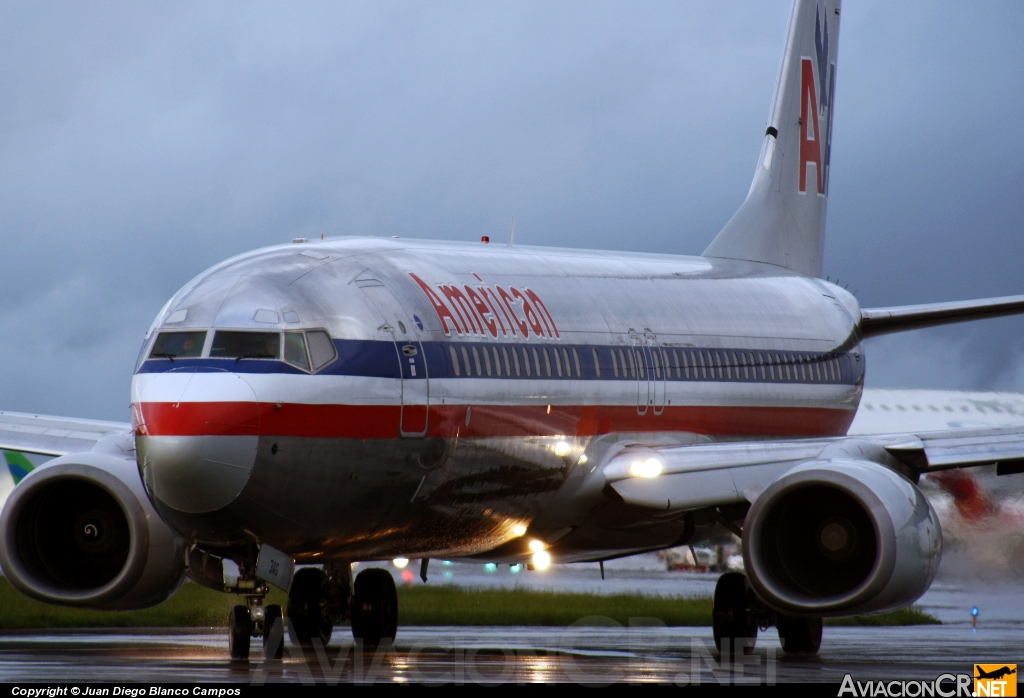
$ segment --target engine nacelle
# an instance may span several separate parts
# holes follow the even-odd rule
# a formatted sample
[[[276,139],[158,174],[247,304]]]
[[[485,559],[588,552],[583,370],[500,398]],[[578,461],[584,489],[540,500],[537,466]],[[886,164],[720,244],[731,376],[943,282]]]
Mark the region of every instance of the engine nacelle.
[[[869,461],[836,459],[808,462],[795,467],[773,481],[750,507],[743,533],[743,557],[749,581],[760,598],[774,609],[792,614],[835,616],[882,612],[903,607],[918,599],[933,582],[941,556],[941,531],[937,516],[918,488],[899,473]]]
[[[7,579],[24,594],[48,603],[97,609],[131,610],[153,606],[169,598],[184,582],[184,541],[161,520],[146,495],[134,460],[118,453],[92,451],[60,457],[33,471],[13,489],[0,516],[0,564]]]

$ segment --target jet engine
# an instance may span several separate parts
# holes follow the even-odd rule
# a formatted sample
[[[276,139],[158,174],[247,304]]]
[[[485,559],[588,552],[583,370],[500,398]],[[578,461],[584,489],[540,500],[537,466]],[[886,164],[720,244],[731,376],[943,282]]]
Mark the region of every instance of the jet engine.
[[[778,611],[796,615],[835,616],[884,612],[909,605],[927,590],[937,571],[941,555],[941,532],[936,514],[918,488],[901,474],[870,461],[838,459],[808,462],[792,468],[770,484],[749,509],[743,533],[743,557],[749,581],[761,600]]]
[[[93,451],[61,457],[30,473],[12,492],[0,515],[0,565],[8,581],[28,596],[48,603],[97,609],[124,610],[144,608],[159,604],[177,591],[184,579],[184,541],[159,518],[145,493],[134,459],[112,444],[111,452]]]

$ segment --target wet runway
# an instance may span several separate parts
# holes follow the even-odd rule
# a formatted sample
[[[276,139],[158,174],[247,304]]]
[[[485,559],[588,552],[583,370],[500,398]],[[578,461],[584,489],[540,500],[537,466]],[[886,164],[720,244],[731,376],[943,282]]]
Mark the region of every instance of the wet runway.
[[[629,628],[599,617],[570,628],[518,627],[400,627],[395,644],[370,653],[354,647],[348,627],[337,627],[330,646],[303,651],[288,644],[283,661],[265,662],[255,640],[251,663],[230,662],[225,630],[56,631],[50,630],[0,632],[0,682],[280,682],[429,682],[438,684],[561,682],[600,684],[612,682],[712,683],[839,682],[847,672],[857,680],[932,679],[943,673],[970,673],[974,662],[1024,664],[1024,592],[1013,578],[997,581],[939,579],[917,604],[942,621],[942,625],[881,628],[859,627],[826,627],[819,656],[794,660],[783,656],[775,629],[760,633],[755,651],[734,666],[720,660],[709,627],[659,627],[658,621],[635,619]],[[480,588],[497,586],[613,593],[638,589],[661,595],[711,595],[717,575],[665,571],[663,563],[640,556],[629,563],[609,564],[605,581],[590,567],[566,566],[543,576],[490,570],[481,565],[448,565],[429,582]],[[978,629],[971,629],[971,606],[980,608]]]
[[[934,678],[943,673],[970,673],[974,661],[1024,663],[1024,626],[1014,623],[972,630],[968,624],[890,628],[827,628],[818,658],[795,660],[783,657],[775,631],[762,632],[757,649],[735,666],[719,660],[708,628],[619,627],[615,626],[555,628],[513,627],[413,627],[400,630],[395,645],[364,652],[354,647],[344,627],[337,628],[339,643],[303,652],[289,644],[283,661],[268,662],[255,658],[247,664],[229,662],[223,630],[204,632],[20,632],[0,635],[0,681],[9,682],[276,682],[428,682],[440,684],[562,682],[601,684],[612,682],[710,683],[839,682],[847,672],[857,679]]]

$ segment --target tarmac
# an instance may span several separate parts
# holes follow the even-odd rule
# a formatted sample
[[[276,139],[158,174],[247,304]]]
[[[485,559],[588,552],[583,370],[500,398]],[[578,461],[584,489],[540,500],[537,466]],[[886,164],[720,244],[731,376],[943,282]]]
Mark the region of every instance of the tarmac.
[[[774,628],[760,633],[755,650],[734,663],[722,659],[714,648],[710,627],[663,627],[655,619],[634,619],[625,628],[608,618],[594,617],[567,628],[527,627],[400,627],[394,644],[367,651],[354,645],[347,627],[337,627],[330,645],[305,650],[287,643],[283,661],[265,661],[255,639],[251,662],[229,661],[225,629],[179,629],[124,631],[12,631],[0,633],[0,681],[11,683],[40,682],[88,683],[233,682],[261,684],[271,682],[329,683],[423,682],[436,684],[563,683],[597,684],[654,682],[680,685],[749,683],[840,682],[847,673],[855,680],[934,679],[943,673],[970,674],[974,663],[1024,663],[1024,596],[1017,581],[939,580],[917,605],[941,620],[943,625],[896,627],[826,627],[819,655],[812,658],[784,657]],[[627,590],[680,595],[707,595],[713,590],[716,574],[667,572],[661,562],[642,560],[608,566],[603,582],[596,567],[570,566],[546,575],[457,564],[440,567],[429,583],[457,583],[464,586],[517,586],[611,593]],[[971,607],[979,607],[977,627],[972,627]]]

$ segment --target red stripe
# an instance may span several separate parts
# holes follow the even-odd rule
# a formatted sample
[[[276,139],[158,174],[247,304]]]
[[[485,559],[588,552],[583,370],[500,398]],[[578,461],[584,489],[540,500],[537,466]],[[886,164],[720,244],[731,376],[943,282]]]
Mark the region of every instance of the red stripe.
[[[646,415],[638,415],[635,406],[551,406],[524,406],[472,405],[470,424],[466,426],[467,405],[431,405],[429,437],[510,437],[562,435],[589,436],[618,432],[688,432],[717,436],[825,436],[845,434],[854,416],[854,410],[824,408],[667,406],[662,414],[655,416],[651,407]],[[137,433],[172,436],[219,435],[247,435],[352,438],[397,438],[400,406],[315,405],[298,403],[274,404],[241,402],[161,403],[142,403],[136,411]]]

